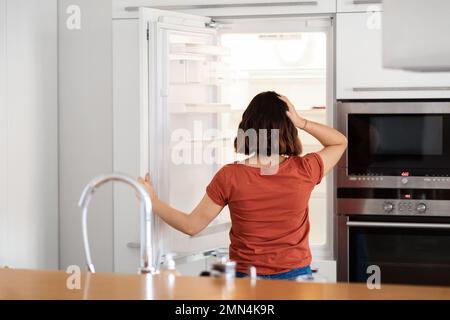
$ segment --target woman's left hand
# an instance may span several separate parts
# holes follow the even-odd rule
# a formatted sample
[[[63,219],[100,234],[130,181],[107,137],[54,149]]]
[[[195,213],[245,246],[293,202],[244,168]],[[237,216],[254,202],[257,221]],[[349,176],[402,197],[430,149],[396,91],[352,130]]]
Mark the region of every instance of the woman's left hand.
[[[152,184],[151,183],[150,175],[147,173],[145,177],[143,179],[142,177],[138,178],[138,182],[142,184],[144,186],[148,193],[152,201],[156,200],[157,198],[156,192]]]

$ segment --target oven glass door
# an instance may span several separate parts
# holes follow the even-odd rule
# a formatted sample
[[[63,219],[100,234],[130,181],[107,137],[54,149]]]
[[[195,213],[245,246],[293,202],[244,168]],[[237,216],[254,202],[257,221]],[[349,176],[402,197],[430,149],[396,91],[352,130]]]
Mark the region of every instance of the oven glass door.
[[[381,273],[381,283],[436,285],[450,285],[450,224],[390,222],[354,222],[348,221],[348,228],[349,282],[366,282],[371,273],[367,273],[368,267],[372,265],[379,266]]]
[[[439,176],[445,176],[449,175],[450,159],[450,114],[352,114],[348,114],[348,135],[349,139],[348,154],[348,175],[358,174],[367,175],[371,174],[389,176],[403,175],[418,176],[434,175]]]

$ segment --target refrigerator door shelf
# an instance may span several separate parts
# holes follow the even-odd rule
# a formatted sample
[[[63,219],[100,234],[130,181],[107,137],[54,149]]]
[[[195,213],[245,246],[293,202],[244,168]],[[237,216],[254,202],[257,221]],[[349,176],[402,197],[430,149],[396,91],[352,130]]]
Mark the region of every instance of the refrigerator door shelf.
[[[211,45],[191,43],[172,43],[170,46],[170,54],[196,54],[200,55],[219,56],[230,56],[230,49],[225,47]]]
[[[173,61],[206,61],[208,57],[209,56],[204,55],[187,53],[173,53],[169,55],[169,59]]]
[[[198,238],[203,237],[209,235],[216,234],[222,232],[227,232],[230,230],[231,226],[231,222],[223,222],[219,223],[213,224],[209,226],[201,232],[196,235],[192,236],[195,238]]]

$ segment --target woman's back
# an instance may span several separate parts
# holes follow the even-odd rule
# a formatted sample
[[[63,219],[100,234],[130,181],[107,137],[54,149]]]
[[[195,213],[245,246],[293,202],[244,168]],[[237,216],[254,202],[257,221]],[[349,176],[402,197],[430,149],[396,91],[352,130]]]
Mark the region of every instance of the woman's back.
[[[230,258],[238,263],[238,271],[246,273],[250,265],[256,266],[258,273],[269,275],[286,272],[292,269],[307,266],[311,263],[311,256],[308,243],[309,225],[309,217],[308,202],[313,188],[320,182],[323,175],[323,163],[321,157],[314,152],[303,157],[291,156],[280,164],[275,172],[268,174],[262,173],[260,168],[237,163],[226,165],[217,174],[207,188],[207,194],[216,203],[221,206],[228,205],[231,213],[232,227],[230,233]]]
[[[230,233],[230,259],[236,261],[238,271],[237,276],[245,276],[250,265],[256,267],[258,275],[271,279],[296,279],[299,275],[310,274],[311,255],[308,242],[309,230],[309,215],[308,202],[314,186],[319,183],[322,177],[334,167],[346,149],[347,141],[343,135],[334,129],[302,118],[288,99],[273,92],[264,92],[254,97],[243,114],[234,143],[235,152],[248,157],[244,164],[236,163],[224,166],[215,176],[209,185],[203,198],[190,214],[179,211],[160,200],[150,182],[150,176],[140,180],[146,187],[152,199],[154,212],[172,227],[189,235],[199,234],[228,204],[231,213],[232,225]],[[302,147],[298,134],[298,129],[302,130],[317,139],[323,146],[323,150],[301,157]],[[286,158],[275,166],[267,167],[265,162]],[[253,161],[259,166],[250,166]]]

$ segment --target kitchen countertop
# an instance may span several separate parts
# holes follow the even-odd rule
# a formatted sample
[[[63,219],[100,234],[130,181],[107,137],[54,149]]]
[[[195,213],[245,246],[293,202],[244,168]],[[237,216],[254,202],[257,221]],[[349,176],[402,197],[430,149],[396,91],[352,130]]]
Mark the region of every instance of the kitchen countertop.
[[[382,285],[380,290],[369,290],[364,284],[330,283],[300,283],[288,281],[262,280],[257,280],[254,286],[249,279],[236,279],[227,284],[225,279],[204,277],[171,277],[160,275],[153,276],[137,275],[122,275],[106,273],[87,274],[83,273],[81,279],[81,289],[68,290],[66,286],[66,282],[69,275],[62,271],[39,271],[8,269],[0,269],[0,299],[14,300],[19,299],[42,299],[46,300],[61,299],[69,300],[76,299],[176,299],[184,300],[213,299],[303,299],[450,299],[450,287],[432,287],[416,286]]]

